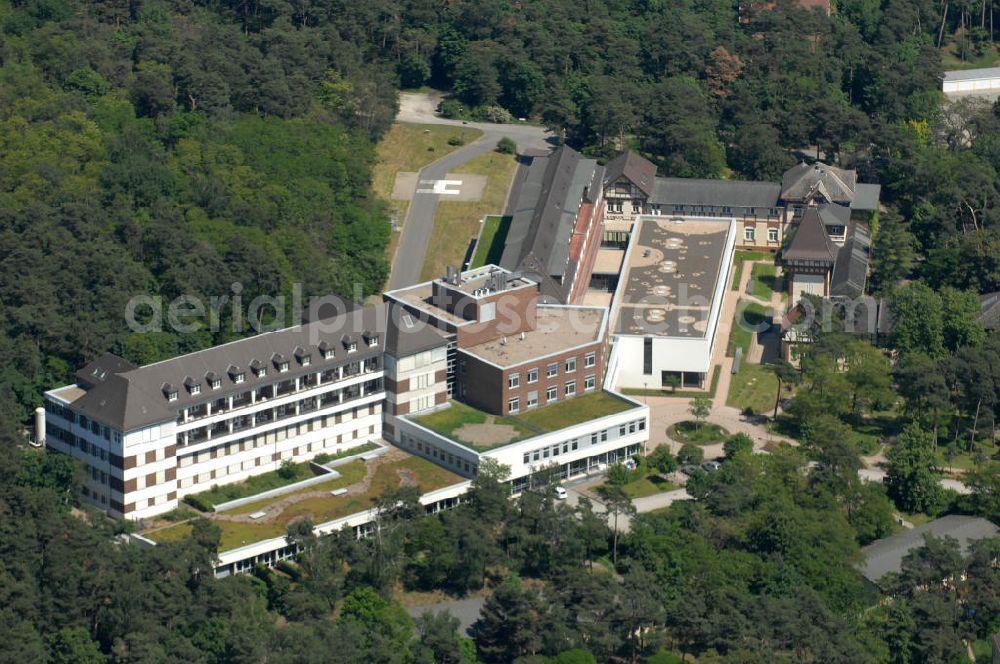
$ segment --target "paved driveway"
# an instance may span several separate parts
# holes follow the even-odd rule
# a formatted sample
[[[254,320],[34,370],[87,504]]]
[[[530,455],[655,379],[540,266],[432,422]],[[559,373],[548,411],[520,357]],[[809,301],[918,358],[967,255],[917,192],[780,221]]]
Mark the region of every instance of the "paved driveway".
[[[446,174],[458,172],[460,167],[480,155],[493,150],[501,138],[508,137],[517,142],[519,154],[545,154],[551,147],[549,141],[551,134],[538,127],[520,124],[465,123],[438,117],[433,113],[441,93],[401,93],[397,121],[456,126],[468,126],[485,132],[478,140],[441,158],[422,169],[417,176],[419,180],[443,180]],[[400,240],[393,262],[389,283],[389,290],[407,287],[420,282],[421,273],[434,223],[439,195],[431,193],[415,193],[406,215]],[[504,210],[496,210],[497,215]]]

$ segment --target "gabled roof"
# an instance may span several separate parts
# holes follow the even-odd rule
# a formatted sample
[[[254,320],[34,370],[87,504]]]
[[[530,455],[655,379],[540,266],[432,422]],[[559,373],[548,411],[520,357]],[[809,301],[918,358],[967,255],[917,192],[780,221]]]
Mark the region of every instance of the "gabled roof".
[[[827,234],[818,211],[815,207],[809,207],[805,211],[801,220],[796,228],[788,246],[783,253],[783,260],[788,261],[818,261],[833,264],[838,253],[837,247],[832,243]]]
[[[780,197],[786,201],[801,202],[810,200],[815,194],[820,194],[828,201],[849,205],[853,199],[857,182],[857,176],[854,170],[841,169],[818,162],[812,165],[803,162],[788,170],[783,174]]]
[[[821,219],[826,226],[847,226],[850,220],[851,212],[851,208],[833,203],[823,204],[818,206],[818,211]]]
[[[867,228],[858,224],[851,226],[846,240],[837,255],[831,280],[831,295],[852,298],[857,298],[863,295],[866,282],[869,263],[870,241],[870,236]]]
[[[633,183],[648,198],[653,194],[656,171],[656,166],[651,162],[635,152],[626,151],[606,164],[604,177],[603,181],[605,185],[615,182],[623,176]]]
[[[938,538],[949,537],[957,540],[963,553],[967,552],[970,542],[1000,536],[1000,528],[985,518],[957,515],[948,515],[886,538],[877,541],[861,549],[866,558],[861,568],[862,574],[874,584],[888,572],[901,572],[903,559],[910,551],[924,545],[926,535]]]
[[[566,146],[562,146],[548,156],[535,158],[530,166],[517,201],[500,261],[500,266],[513,272],[531,273],[533,279],[541,283],[543,292],[554,280],[556,292],[551,294],[561,302],[564,298],[559,283],[572,269],[570,258],[570,242],[581,207],[601,185],[601,171],[595,160],[585,159],[576,151]]]
[[[650,203],[667,206],[674,205],[697,206],[762,208],[773,208],[778,205],[780,185],[776,183],[754,181],[657,177]],[[670,209],[663,212],[669,215]]]
[[[400,306],[384,303],[320,320],[261,334],[141,367],[112,355],[107,355],[81,369],[80,376],[90,375],[95,367],[108,367],[104,379],[80,383],[83,393],[71,401],[73,410],[120,430],[128,431],[176,419],[179,409],[240,392],[279,380],[289,380],[306,373],[321,371],[325,366],[334,367],[346,361],[357,361],[378,355],[385,350],[398,356],[446,344],[445,339],[427,324],[398,327],[391,322]],[[358,339],[366,332],[372,337],[388,329],[391,333],[384,348],[360,343],[357,351],[348,355],[337,342],[345,338]],[[191,386],[200,384],[201,377],[214,373],[223,383],[218,389],[201,389],[199,394],[192,394]],[[242,367],[268,368],[272,361],[275,365],[288,362],[288,370],[280,373],[268,370],[263,376],[243,371]],[[321,354],[305,364],[300,361],[312,348],[334,348],[335,357],[327,359]],[[177,393],[174,402],[168,399],[169,392]],[[235,379],[240,373],[243,380],[238,384]]]

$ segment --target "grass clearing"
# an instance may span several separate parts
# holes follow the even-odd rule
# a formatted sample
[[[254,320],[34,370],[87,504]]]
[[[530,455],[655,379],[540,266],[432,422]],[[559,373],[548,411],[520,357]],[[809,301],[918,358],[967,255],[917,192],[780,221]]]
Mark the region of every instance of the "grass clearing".
[[[986,48],[981,56],[977,56],[973,53],[967,54],[966,59],[962,59],[959,51],[960,45],[953,41],[940,50],[943,68],[950,70],[958,70],[980,68],[988,68],[1000,65],[1000,49],[994,46]]]
[[[491,151],[474,158],[457,169],[460,173],[486,175],[487,180],[481,199],[473,202],[439,201],[429,247],[421,273],[421,280],[430,280],[445,273],[447,264],[459,266],[464,259],[470,242],[479,232],[480,220],[489,215],[504,211],[509,188],[518,164],[516,155],[506,155]]]
[[[752,269],[751,281],[753,284],[753,294],[756,298],[767,301],[772,299],[776,282],[776,266],[772,264],[762,263],[754,263]]]
[[[511,216],[488,215],[485,219],[482,227],[474,256],[470,268],[477,268],[489,264],[499,264],[512,219]]]
[[[734,251],[734,266],[731,290],[739,290],[743,270],[743,266],[746,261],[754,261],[773,260],[773,255],[768,252],[760,252],[740,250]]]
[[[483,133],[479,130],[466,127],[461,129],[443,125],[425,125],[405,123],[394,123],[382,138],[376,149],[376,163],[373,168],[372,187],[376,195],[388,202],[388,212],[402,224],[408,211],[409,201],[392,199],[392,192],[397,172],[418,172],[421,168],[462,147],[461,145],[448,145],[448,139],[457,136],[463,136],[466,143],[476,140]],[[394,230],[387,248],[387,256],[391,263],[398,245],[400,233]]]
[[[450,407],[425,415],[413,418],[415,422],[432,430],[442,435],[460,442],[468,446],[481,451],[527,438],[535,435],[535,431],[519,423],[516,418],[490,415],[471,406],[458,401],[452,401]],[[514,428],[515,434],[511,439],[497,445],[488,446],[480,445],[459,436],[454,433],[467,425],[485,424],[488,420],[497,425],[507,425]]]
[[[191,502],[194,506],[205,505],[216,505],[289,485],[318,475],[312,468],[309,462],[303,462],[289,465],[289,475],[283,478],[281,470],[275,470],[252,477],[238,483],[213,487],[211,490],[186,496],[185,501]]]
[[[694,421],[682,421],[668,427],[667,432],[668,437],[672,438],[682,443],[692,443],[698,445],[708,445],[722,442],[729,436],[729,432],[718,424],[707,422],[701,423]]]
[[[277,518],[264,522],[247,522],[226,520],[223,514],[212,518],[213,522],[222,529],[222,538],[219,550],[224,551],[265,539],[284,535],[290,523],[301,518],[309,518],[317,524],[348,516],[370,508],[374,500],[387,489],[400,486],[405,476],[415,478],[420,490],[424,493],[462,481],[461,477],[420,457],[408,455],[400,460],[379,464],[368,490],[358,494],[341,496],[322,495],[298,501],[285,508]],[[189,535],[192,529],[189,522],[146,534],[148,538],[158,542],[177,541]],[[355,482],[359,482],[364,476],[364,470]],[[283,496],[268,502],[284,499],[289,496]],[[340,470],[354,464],[346,464]]]
[[[492,449],[537,435],[563,429],[579,423],[631,409],[635,405],[605,392],[595,392],[575,397],[571,399],[521,413],[515,416],[494,416],[458,401],[451,401],[451,407],[428,414],[412,418],[415,422],[449,438],[481,451]],[[478,445],[459,436],[454,432],[467,425],[483,424],[488,422],[498,425],[508,425],[514,428],[515,436],[503,442],[491,445]]]
[[[328,481],[315,484],[279,496],[266,498],[256,501],[222,512],[226,515],[234,515],[251,514],[263,510],[276,501],[318,491],[330,491],[340,488],[347,487],[362,480],[365,475],[365,462],[361,460],[356,460],[336,468],[341,477],[332,478]]]
[[[732,376],[726,405],[742,410],[751,409],[754,414],[765,414],[772,413],[778,385],[777,377],[769,366],[742,362],[739,373]]]
[[[649,475],[628,483],[622,486],[623,491],[632,499],[642,498],[678,489],[679,486],[657,474],[649,474]]]
[[[753,338],[754,330],[765,323],[768,317],[768,309],[759,303],[742,300],[738,303],[736,317],[733,324],[727,349],[727,356],[735,356],[736,348],[742,348],[744,359],[747,355]]]

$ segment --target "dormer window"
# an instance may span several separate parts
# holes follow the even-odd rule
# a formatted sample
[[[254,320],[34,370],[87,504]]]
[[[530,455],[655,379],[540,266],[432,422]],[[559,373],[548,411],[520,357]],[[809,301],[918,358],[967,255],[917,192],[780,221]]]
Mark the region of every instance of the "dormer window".
[[[301,347],[297,347],[295,351],[295,356],[297,360],[301,366],[309,366],[311,363],[311,354],[306,351]]]
[[[250,362],[250,367],[255,376],[259,378],[266,376],[266,368],[264,364],[256,359]]]
[[[175,387],[168,383],[164,383],[162,387],[162,391],[169,402],[177,401],[178,396],[178,392]],[[84,418],[81,418],[81,422],[82,422]]]
[[[342,342],[345,348],[348,353],[356,352],[358,347],[357,340],[350,336],[345,335],[342,339]]]
[[[195,395],[200,394],[201,388],[200,383],[191,377],[186,377],[184,384],[186,388],[191,395]]]
[[[222,382],[221,378],[217,376],[214,372],[208,372],[205,377],[206,378],[206,382],[209,386],[213,390],[221,388]]]
[[[376,333],[368,331],[364,331],[363,337],[369,347],[377,347],[379,343],[379,335]]]
[[[328,360],[335,358],[335,350],[333,346],[326,341],[322,341],[318,346],[318,348],[323,359]]]
[[[234,365],[230,365],[228,369],[228,373],[231,379],[234,383],[239,384],[245,382],[245,372],[240,368]]]
[[[283,355],[279,354],[273,354],[272,361],[276,369],[280,372],[284,372],[288,371],[289,367],[289,361]]]

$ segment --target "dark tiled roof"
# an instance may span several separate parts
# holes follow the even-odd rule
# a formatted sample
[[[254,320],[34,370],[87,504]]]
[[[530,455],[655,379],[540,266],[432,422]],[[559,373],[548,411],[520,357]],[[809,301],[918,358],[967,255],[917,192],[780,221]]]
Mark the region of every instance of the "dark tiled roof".
[[[838,252],[831,280],[831,295],[853,298],[860,297],[864,292],[869,264],[870,244],[870,236],[866,227],[856,224],[850,227],[844,246]]]
[[[805,211],[801,220],[795,229],[794,233],[788,246],[783,253],[784,261],[818,261],[833,264],[838,251],[836,247],[829,238],[820,217],[818,210],[814,207],[809,207]]]
[[[877,184],[868,184],[858,183],[855,188],[855,194],[850,206],[852,210],[873,211],[879,209],[880,189],[882,188]]]
[[[132,370],[138,367],[125,359],[111,353],[107,353],[81,368],[76,375],[77,383],[88,388],[106,381],[113,375]]]
[[[607,163],[603,180],[606,185],[615,182],[624,176],[643,192],[648,199],[653,194],[656,171],[656,166],[651,162],[640,155],[631,151],[626,151],[611,161]]]
[[[854,197],[857,176],[855,171],[829,166],[820,162],[810,165],[803,162],[786,171],[783,176],[780,195],[783,200],[796,202],[809,200],[814,193],[819,192],[829,201],[846,204],[850,204]]]
[[[851,212],[851,208],[833,203],[831,204],[823,204],[818,206],[818,211],[821,219],[826,226],[847,226],[850,220]]]
[[[384,303],[325,319],[261,334],[138,368],[117,357],[118,366],[131,368],[108,376],[74,401],[73,408],[79,412],[118,429],[126,431],[174,419],[179,409],[232,394],[343,363],[374,357],[385,351],[399,356],[446,344],[446,340],[431,327],[417,320],[413,326],[399,326],[393,320],[403,312],[401,307]],[[386,339],[385,346],[359,343],[356,352],[348,353],[342,339],[360,339],[367,329],[370,340],[378,336]],[[223,384],[215,390],[201,378],[210,373],[217,374]],[[312,353],[311,348],[335,350],[335,357],[326,360],[322,352]],[[267,374],[260,376],[241,367],[264,369]],[[288,361],[288,371],[279,372],[276,365]],[[167,391],[176,391],[178,397],[172,402],[167,399]],[[192,385],[200,385],[200,394],[192,394]],[[115,365],[115,360],[102,358],[105,364]],[[236,376],[243,373],[243,382],[236,384]],[[302,362],[308,356],[308,365]]]
[[[777,183],[734,180],[721,180],[657,177],[650,203],[664,205],[706,206],[721,207],[772,208],[778,205],[780,187]],[[671,210],[665,210],[664,214],[669,214]]]
[[[901,572],[903,559],[910,551],[923,545],[926,535],[938,538],[949,537],[957,540],[963,552],[967,551],[970,543],[979,540],[1000,536],[1000,528],[984,518],[956,515],[949,515],[872,543],[861,549],[866,559],[861,568],[862,574],[874,584],[888,572]]]
[[[583,159],[579,153],[566,146],[562,146],[549,156],[535,158],[530,166],[517,201],[499,266],[514,272],[519,272],[527,275],[540,283],[542,293],[563,301],[565,297],[561,284],[567,281],[564,277],[570,271],[570,242],[581,205],[600,185],[600,171],[595,160]]]

